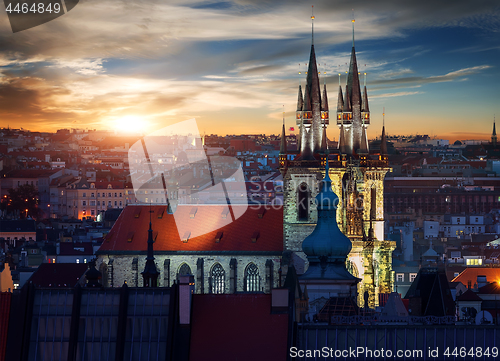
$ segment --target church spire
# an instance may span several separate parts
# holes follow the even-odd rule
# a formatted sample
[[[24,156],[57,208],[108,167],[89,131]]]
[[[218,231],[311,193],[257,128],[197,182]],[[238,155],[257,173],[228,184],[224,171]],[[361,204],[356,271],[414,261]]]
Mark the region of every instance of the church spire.
[[[346,153],[346,146],[345,141],[346,143],[345,136],[345,132],[343,123],[343,119],[341,122],[339,141],[338,146],[338,147],[341,153],[344,154]]]
[[[359,154],[367,154],[368,152],[368,142],[366,134],[366,130],[364,124],[364,120],[363,118],[362,129],[361,127],[362,135],[360,147],[358,151]]]
[[[144,287],[158,287],[158,279],[159,273],[156,267],[153,248],[153,242],[154,244],[153,235],[152,225],[151,218],[151,213],[153,213],[152,209],[150,204],[150,218],[148,234],[147,247],[147,254],[145,267],[143,272],[141,273],[143,277],[143,283]]]
[[[353,35],[352,48],[349,69],[346,73],[347,77],[344,94],[342,94],[341,86],[339,86],[339,97],[337,107],[337,123],[340,127],[342,121],[343,125],[344,141],[342,145],[345,147],[345,154],[354,155],[358,153],[368,153],[368,147],[366,129],[370,122],[367,92],[364,86],[363,97],[361,93],[360,76],[357,62],[354,37],[354,18],[352,19]],[[341,101],[341,95],[345,98]]]
[[[285,125],[285,113],[283,110],[283,120],[282,131],[280,149],[280,154],[286,154],[287,148],[286,142]]]
[[[300,154],[295,160],[315,160],[314,154],[321,151],[322,128],[323,124],[321,117],[321,94],[318,71],[314,46],[312,42],[306,80],[306,84],[304,90],[304,100],[301,112],[297,114],[300,118],[298,122],[300,126]],[[314,14],[310,17],[314,21]],[[299,104],[300,102],[300,94],[299,96]]]
[[[387,145],[385,131],[385,108],[384,106],[383,119],[383,124],[381,140],[380,149],[380,154],[383,155],[387,155]]]
[[[497,140],[496,130],[496,126],[495,115],[494,117],[493,130],[491,139],[491,143],[495,146],[496,146]]]
[[[366,81],[366,73],[364,73],[365,77],[363,90],[362,107],[361,111],[364,112],[368,113],[369,111],[369,107],[367,94]]]
[[[342,112],[343,110],[344,104],[342,91],[341,80],[341,75],[339,72],[339,86],[338,97],[337,108],[337,112]]]
[[[303,105],[304,105],[304,101],[302,93],[301,85],[299,84],[298,98],[297,105],[297,111],[302,111]]]
[[[359,75],[354,43],[352,48],[350,64],[347,82],[349,96],[351,104],[351,108],[353,112],[358,109],[360,109],[361,103],[361,95],[360,88]]]
[[[323,95],[321,101],[321,110],[323,111],[327,111],[329,110],[328,101],[327,95],[326,84],[324,84]]]

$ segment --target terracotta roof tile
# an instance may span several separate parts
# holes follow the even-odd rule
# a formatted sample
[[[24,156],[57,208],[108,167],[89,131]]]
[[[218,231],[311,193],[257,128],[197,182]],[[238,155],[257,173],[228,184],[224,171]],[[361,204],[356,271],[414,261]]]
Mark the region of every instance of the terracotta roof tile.
[[[465,269],[465,270],[452,280],[452,282],[460,282],[466,286],[468,286],[468,282],[469,280],[472,286],[477,283],[477,276],[481,275],[486,276],[486,281],[489,282],[500,281],[500,268],[476,267],[469,267]]]
[[[151,219],[153,232],[158,232],[154,247],[155,251],[256,251],[283,252],[283,208],[270,207],[262,214],[262,206],[249,206],[246,210],[239,205],[232,206],[232,214],[243,214],[233,222],[231,212],[227,212],[228,207],[223,205],[188,205],[177,207],[175,215],[164,212],[161,218],[156,216],[164,206],[151,206],[152,215]],[[100,247],[99,252],[104,254],[108,251],[143,251],[147,249],[147,234],[150,219],[149,206],[133,205],[125,208]],[[129,235],[134,232],[133,239],[129,242]],[[222,232],[223,236],[217,238],[218,232]],[[197,208],[193,218],[193,208]],[[208,229],[209,233],[203,233]]]

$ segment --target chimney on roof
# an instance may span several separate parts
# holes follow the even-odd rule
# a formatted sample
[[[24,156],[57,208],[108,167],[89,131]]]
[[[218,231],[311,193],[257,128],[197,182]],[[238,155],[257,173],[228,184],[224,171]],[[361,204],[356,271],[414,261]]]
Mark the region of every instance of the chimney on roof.
[[[487,277],[484,275],[478,275],[477,278],[477,284],[478,288],[482,287],[486,285],[487,285]]]

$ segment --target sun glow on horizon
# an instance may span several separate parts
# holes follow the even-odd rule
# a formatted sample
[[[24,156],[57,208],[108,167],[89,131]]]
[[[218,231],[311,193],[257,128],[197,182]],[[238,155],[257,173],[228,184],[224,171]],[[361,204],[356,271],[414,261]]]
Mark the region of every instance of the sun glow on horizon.
[[[127,115],[119,118],[114,121],[114,129],[119,132],[124,133],[144,133],[146,129],[150,126],[149,122],[143,118],[135,115]]]

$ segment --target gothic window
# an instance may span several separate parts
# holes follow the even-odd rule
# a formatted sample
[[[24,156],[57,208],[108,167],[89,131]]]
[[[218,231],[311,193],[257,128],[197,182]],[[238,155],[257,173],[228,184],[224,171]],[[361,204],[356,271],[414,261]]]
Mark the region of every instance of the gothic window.
[[[248,292],[256,292],[260,291],[260,280],[258,267],[253,263],[251,263],[246,267],[245,272],[245,291]]]
[[[298,220],[301,221],[307,221],[309,218],[309,191],[308,187],[306,183],[301,183],[298,188],[298,210],[297,208],[298,214]]]
[[[184,263],[180,266],[178,273],[178,276],[187,275],[191,275],[191,269],[188,264]]]
[[[370,219],[375,220],[376,218],[376,198],[377,200],[376,190],[375,188],[371,188],[371,204],[370,215]]]
[[[222,266],[218,263],[217,263],[212,267],[211,274],[211,293],[216,294],[220,294],[224,293],[225,287],[225,272]]]

